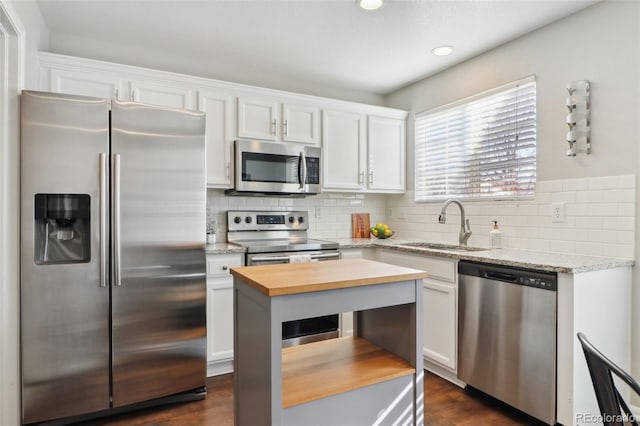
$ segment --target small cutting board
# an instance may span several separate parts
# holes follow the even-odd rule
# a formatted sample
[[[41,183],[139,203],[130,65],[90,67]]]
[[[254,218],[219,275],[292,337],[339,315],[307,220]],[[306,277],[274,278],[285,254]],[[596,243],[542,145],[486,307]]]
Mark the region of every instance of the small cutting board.
[[[370,217],[369,213],[352,213],[352,238],[370,238]]]

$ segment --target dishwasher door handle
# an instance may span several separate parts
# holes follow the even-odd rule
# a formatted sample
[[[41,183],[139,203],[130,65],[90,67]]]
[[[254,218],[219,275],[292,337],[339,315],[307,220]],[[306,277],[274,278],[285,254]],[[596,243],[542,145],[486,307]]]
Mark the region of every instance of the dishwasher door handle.
[[[509,282],[516,283],[517,281],[517,276],[511,274],[494,271],[483,271],[483,277],[489,279]]]

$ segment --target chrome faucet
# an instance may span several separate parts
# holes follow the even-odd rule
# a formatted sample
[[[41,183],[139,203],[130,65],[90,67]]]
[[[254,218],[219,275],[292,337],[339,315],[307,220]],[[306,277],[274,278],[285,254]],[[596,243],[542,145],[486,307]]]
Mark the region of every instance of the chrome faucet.
[[[468,240],[472,233],[470,228],[469,219],[465,219],[465,211],[463,206],[461,202],[457,200],[453,199],[448,199],[443,206],[438,220],[440,224],[446,224],[446,209],[451,203],[455,203],[459,206],[461,214],[461,225],[459,235],[459,245],[466,245]]]

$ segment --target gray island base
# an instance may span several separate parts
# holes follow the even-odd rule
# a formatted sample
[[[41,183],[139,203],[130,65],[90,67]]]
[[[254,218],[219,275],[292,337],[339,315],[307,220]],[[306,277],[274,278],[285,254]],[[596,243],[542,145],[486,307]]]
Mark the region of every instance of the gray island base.
[[[402,424],[423,425],[422,298],[422,279],[427,275],[422,271],[360,259],[307,263],[270,265],[234,268],[230,271],[234,277],[235,424],[239,426],[282,425],[381,425]],[[354,311],[354,335],[282,349],[282,322],[350,311]]]

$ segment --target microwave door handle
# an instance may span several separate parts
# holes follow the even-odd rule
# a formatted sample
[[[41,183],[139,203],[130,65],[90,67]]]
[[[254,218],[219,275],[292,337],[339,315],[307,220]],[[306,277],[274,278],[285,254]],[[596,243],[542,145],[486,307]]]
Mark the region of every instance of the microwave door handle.
[[[299,161],[299,171],[298,175],[299,179],[299,190],[303,190],[305,186],[307,174],[306,159],[304,152],[303,150],[300,154]]]

